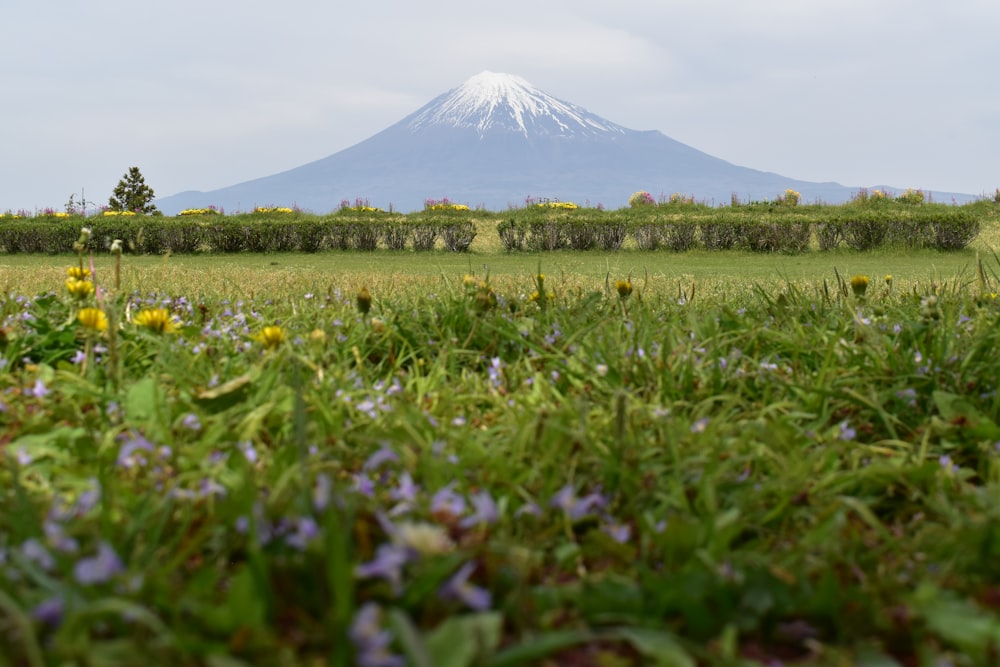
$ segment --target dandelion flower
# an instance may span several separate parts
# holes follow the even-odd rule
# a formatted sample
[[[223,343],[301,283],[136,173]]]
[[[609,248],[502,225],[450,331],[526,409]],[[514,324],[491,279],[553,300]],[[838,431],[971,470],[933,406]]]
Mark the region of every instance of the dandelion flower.
[[[264,327],[255,337],[255,340],[263,345],[266,349],[275,349],[285,342],[286,338],[286,334],[283,328],[279,326],[273,325]]]
[[[81,300],[85,299],[94,293],[94,286],[91,281],[78,279],[70,276],[65,282],[66,290],[75,298]]]
[[[105,313],[101,310],[97,308],[84,308],[79,311],[77,318],[81,325],[88,329],[99,331],[105,331],[108,327],[108,319]]]
[[[631,295],[633,288],[631,281],[628,279],[624,280],[618,280],[616,283],[616,289],[618,294],[620,298],[625,299]]]
[[[67,277],[79,280],[84,280],[89,279],[91,275],[91,271],[88,269],[76,266],[67,268]]]
[[[155,333],[176,333],[178,326],[166,308],[156,308],[154,309],[143,309],[134,317],[133,322],[137,325]]]

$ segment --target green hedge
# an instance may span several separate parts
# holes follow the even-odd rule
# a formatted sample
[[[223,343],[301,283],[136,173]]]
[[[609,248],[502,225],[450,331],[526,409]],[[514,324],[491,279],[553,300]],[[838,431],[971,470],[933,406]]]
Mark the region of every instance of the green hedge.
[[[129,252],[141,254],[216,252],[225,253],[316,252],[333,249],[371,251],[377,248],[431,250],[440,242],[443,248],[457,252],[467,251],[476,235],[475,225],[469,219],[441,218],[410,219],[401,215],[316,216],[280,214],[269,216],[255,214],[242,216],[190,215],[175,217],[92,217],[0,219],[0,252],[56,254],[69,252],[84,226],[92,228],[91,251],[107,250],[114,239],[121,239]]]
[[[0,218],[0,253],[68,253],[84,225],[92,228],[91,250],[108,250],[113,239],[121,239],[129,252],[143,254],[214,252],[221,253],[318,252],[328,250],[374,251],[379,248],[424,251],[441,248],[456,252],[467,252],[477,233],[476,222],[494,223],[502,246],[506,251],[618,250],[630,239],[638,249],[682,252],[696,247],[711,250],[739,249],[764,253],[799,253],[813,249],[827,251],[842,247],[862,251],[885,247],[963,249],[976,238],[983,220],[996,218],[999,207],[990,200],[962,206],[936,204],[904,205],[896,203],[790,206],[763,203],[713,208],[702,205],[668,204],[615,210],[528,208],[499,213],[458,211],[426,211],[406,215],[376,211],[343,211],[325,216],[291,213],[224,215],[69,217]]]
[[[816,248],[827,251],[842,247],[863,251],[886,247],[931,248],[953,250],[963,249],[978,236],[982,219],[995,213],[978,205],[956,206],[929,204],[920,206],[896,204],[889,205],[791,206],[752,204],[717,208],[663,205],[609,212],[590,209],[542,214],[536,211],[512,212],[498,222],[497,231],[503,248],[508,251],[616,249],[629,237],[640,250],[668,249],[679,252],[698,247],[710,250],[740,249],[755,252],[801,253]]]

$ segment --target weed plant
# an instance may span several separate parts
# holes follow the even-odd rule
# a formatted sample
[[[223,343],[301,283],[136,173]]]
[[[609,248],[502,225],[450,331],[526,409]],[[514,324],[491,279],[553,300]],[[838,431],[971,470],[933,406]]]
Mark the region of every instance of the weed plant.
[[[0,655],[7,664],[289,665],[798,664],[990,664],[999,638],[1000,415],[996,276],[983,262],[965,280],[917,281],[833,272],[817,283],[701,290],[686,281],[661,290],[639,273],[569,281],[540,268],[500,279],[485,270],[446,274],[412,289],[402,279],[346,284],[294,294],[275,286],[213,285],[185,295],[152,286],[116,288],[87,256],[82,236],[79,255],[45,292],[6,295],[0,306]]]

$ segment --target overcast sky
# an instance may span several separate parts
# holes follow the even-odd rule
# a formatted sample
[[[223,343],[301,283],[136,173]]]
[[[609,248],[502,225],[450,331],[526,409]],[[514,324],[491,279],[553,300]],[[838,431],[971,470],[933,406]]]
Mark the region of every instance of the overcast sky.
[[[512,0],[502,2],[381,0],[350,3],[309,0],[173,0],[169,3],[117,0],[0,0],[3,45],[0,117],[0,210],[63,208],[72,193],[103,204],[129,166],[138,166],[159,197],[185,190],[209,190],[276,173],[330,155],[363,140],[483,70],[516,74],[548,93],[634,130],[653,129],[726,161],[803,180],[836,181],[849,186],[885,185],[977,194],[1000,188],[1000,39],[1000,3],[994,0]]]

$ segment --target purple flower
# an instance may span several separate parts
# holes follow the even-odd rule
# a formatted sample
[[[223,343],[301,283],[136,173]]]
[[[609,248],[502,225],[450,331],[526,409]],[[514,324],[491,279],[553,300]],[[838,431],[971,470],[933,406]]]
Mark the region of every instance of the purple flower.
[[[939,458],[939,462],[940,466],[949,472],[954,473],[959,472],[960,468],[956,463],[955,465],[949,455],[943,455]]]
[[[86,353],[82,350],[77,350],[71,359],[71,364],[78,365],[83,363],[86,359]]]
[[[709,418],[705,417],[707,418],[702,418],[693,423],[690,429],[692,433],[704,433],[709,423]]]
[[[600,494],[595,492],[578,499],[571,484],[567,484],[554,495],[550,502],[551,506],[562,509],[571,519],[576,520],[591,514],[593,509],[603,507],[607,504],[607,500]]]
[[[312,494],[312,504],[316,512],[323,512],[328,507],[331,500],[332,492],[332,481],[328,474],[318,474]]]
[[[357,492],[368,497],[372,497],[374,494],[374,483],[368,475],[363,473],[358,473],[353,475],[354,487]]]
[[[408,472],[404,472],[401,476],[397,487],[390,490],[390,498],[399,502],[389,510],[389,515],[394,516],[407,513],[413,509],[419,487],[413,482],[412,478]]]
[[[466,506],[465,498],[453,491],[451,483],[449,485],[441,489],[432,496],[430,510],[432,514],[448,514],[457,517],[464,513]]]
[[[629,525],[613,523],[614,524],[607,524],[602,527],[603,531],[611,537],[616,543],[623,544],[628,542],[631,536],[631,529]]]
[[[201,430],[202,426],[198,416],[194,413],[187,413],[183,419],[182,424],[187,429],[196,432]]]
[[[113,548],[102,540],[98,545],[98,551],[95,556],[82,559],[74,565],[74,576],[80,584],[87,585],[104,583],[124,570],[124,566]]]
[[[392,640],[390,633],[382,629],[380,624],[381,610],[375,602],[367,602],[357,612],[348,631],[348,635],[356,650],[356,664],[360,667],[404,667],[406,662],[402,656],[393,655],[388,651]]]
[[[399,594],[402,589],[402,568],[411,560],[411,551],[406,547],[390,544],[382,544],[376,549],[375,559],[355,567],[355,576],[362,579],[371,578],[381,578],[390,583],[395,593]]]
[[[387,462],[398,461],[399,457],[388,445],[384,445],[369,457],[363,465],[363,470],[368,471],[372,471],[377,469]]]
[[[856,435],[856,430],[849,425],[847,421],[842,421],[839,425],[839,432],[838,439],[845,441],[850,441],[855,439]]]
[[[133,431],[130,436],[123,434],[124,443],[121,446],[117,460],[117,465],[126,468],[133,468],[139,465],[144,465],[149,462],[143,452],[155,452],[155,447],[141,434]]]
[[[525,515],[540,516],[542,512],[537,503],[529,501],[522,505],[515,513],[515,517],[519,517]]]
[[[47,549],[43,546],[41,542],[35,538],[30,538],[21,545],[21,552],[25,559],[35,563],[41,568],[46,571],[51,570],[55,565],[54,559]]]
[[[484,490],[473,495],[470,499],[474,509],[473,513],[463,519],[458,525],[463,528],[469,528],[481,524],[491,524],[496,522],[499,518],[499,513],[495,502],[488,491]]]
[[[64,609],[64,601],[58,597],[52,597],[36,605],[30,614],[33,618],[47,625],[53,626],[57,626],[61,621]]]
[[[475,562],[468,562],[442,586],[439,592],[440,597],[444,599],[459,601],[475,611],[483,611],[489,609],[492,603],[492,597],[489,591],[468,582],[470,576],[476,567]]]
[[[286,544],[296,549],[303,550],[307,547],[309,543],[319,535],[319,527],[313,518],[308,516],[300,518],[296,521],[295,530],[292,534],[288,535],[285,539]]]
[[[256,463],[258,459],[258,455],[256,450],[250,441],[245,441],[238,444],[241,450],[249,463],[252,465]]]
[[[82,516],[88,513],[97,506],[101,499],[102,490],[98,480],[92,478],[90,481],[93,487],[80,494],[73,509],[73,513],[78,517]]]
[[[47,518],[43,523],[43,530],[50,545],[58,551],[66,553],[75,553],[78,549],[78,541],[66,534],[62,524]]]
[[[25,391],[25,394],[39,398],[43,398],[50,393],[42,379],[38,378],[31,389]]]

